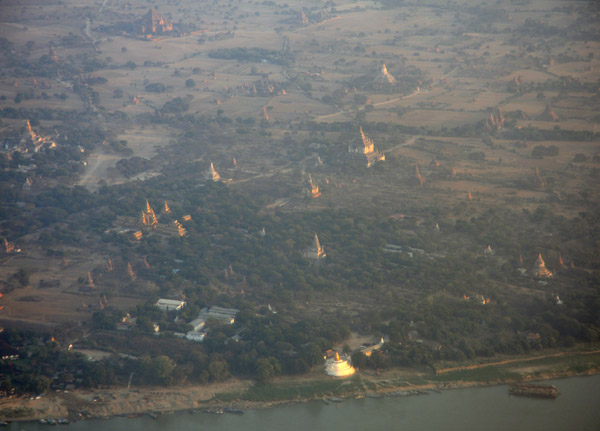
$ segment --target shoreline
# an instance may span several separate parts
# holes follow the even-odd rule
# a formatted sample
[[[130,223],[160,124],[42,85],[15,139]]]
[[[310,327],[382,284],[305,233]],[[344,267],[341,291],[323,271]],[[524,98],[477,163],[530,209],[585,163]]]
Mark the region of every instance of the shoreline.
[[[600,352],[565,352],[561,355],[532,358],[518,358],[511,362],[519,361],[530,365],[531,361],[551,361],[542,365],[545,368],[531,374],[531,367],[518,366],[518,372],[511,371],[511,377],[497,378],[487,378],[472,374],[478,371],[462,370],[452,375],[437,376],[433,374],[420,373],[416,370],[391,369],[374,376],[359,371],[352,377],[345,379],[333,379],[317,372],[307,376],[285,376],[263,385],[247,380],[232,379],[227,382],[174,388],[154,387],[97,389],[93,390],[77,390],[70,392],[50,392],[38,399],[24,397],[0,400],[0,420],[12,422],[26,422],[47,419],[67,418],[72,421],[114,417],[135,417],[148,415],[154,418],[162,414],[177,412],[217,411],[230,408],[238,410],[261,409],[320,400],[334,402],[352,398],[420,395],[428,392],[482,386],[487,386],[600,374]],[[573,369],[583,359],[589,358],[591,353],[597,356],[582,369]],[[496,370],[510,365],[496,366],[492,364],[481,368]],[[566,359],[569,366],[565,368],[560,361]]]

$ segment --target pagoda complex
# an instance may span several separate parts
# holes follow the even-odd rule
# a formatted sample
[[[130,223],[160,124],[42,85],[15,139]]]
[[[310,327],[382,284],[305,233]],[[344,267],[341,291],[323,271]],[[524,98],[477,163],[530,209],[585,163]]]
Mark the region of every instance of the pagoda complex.
[[[45,136],[41,136],[33,131],[30,121],[26,120],[25,130],[23,134],[21,139],[21,143],[27,146],[33,146],[33,152],[39,152],[45,145],[49,148],[56,148],[56,144],[51,137]]]
[[[540,252],[536,261],[533,268],[533,276],[537,278],[549,278],[553,277],[553,273],[549,270],[546,268],[545,263]]]
[[[317,234],[315,232],[313,243],[311,247],[305,251],[305,257],[315,260],[320,260],[326,257],[326,254],[323,247],[321,245],[318,238]]]
[[[362,164],[366,164],[366,167],[372,167],[376,162],[385,160],[385,155],[377,150],[374,146],[374,141],[365,134],[361,126],[359,131],[359,135],[350,141],[347,148],[347,158],[351,160]]]
[[[152,8],[143,17],[134,23],[134,32],[150,39],[154,35],[159,35],[169,33],[173,31],[172,23],[166,20],[161,16]]]
[[[307,187],[305,191],[305,195],[309,198],[315,198],[321,196],[321,193],[318,186],[313,180],[311,175],[309,172],[308,177],[308,182]]]
[[[486,121],[486,128],[488,131],[497,130],[501,130],[504,124],[505,120],[501,109],[498,106],[495,113],[490,114],[490,118]]]
[[[376,78],[375,81],[378,84],[389,84],[393,85],[396,84],[396,79],[389,73],[385,64],[382,64],[382,65],[381,69]]]

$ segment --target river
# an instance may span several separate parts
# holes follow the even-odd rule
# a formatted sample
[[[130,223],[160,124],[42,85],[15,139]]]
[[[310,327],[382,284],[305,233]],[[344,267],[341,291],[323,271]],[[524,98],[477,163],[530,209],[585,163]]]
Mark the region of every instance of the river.
[[[116,418],[78,422],[57,428],[72,431],[122,431],[188,431],[195,430],[292,431],[325,430],[329,431],[402,430],[417,431],[421,430],[500,431],[536,431],[571,431],[600,430],[600,375],[551,380],[545,383],[557,384],[560,395],[556,400],[528,398],[509,396],[507,385],[447,390],[427,395],[376,399],[368,398],[346,400],[341,403],[326,404],[321,401],[248,411],[243,415],[228,414],[218,415],[203,413],[179,413],[160,416],[156,421],[149,417],[127,418]],[[34,423],[13,423],[7,429],[14,431],[48,430],[51,426]]]

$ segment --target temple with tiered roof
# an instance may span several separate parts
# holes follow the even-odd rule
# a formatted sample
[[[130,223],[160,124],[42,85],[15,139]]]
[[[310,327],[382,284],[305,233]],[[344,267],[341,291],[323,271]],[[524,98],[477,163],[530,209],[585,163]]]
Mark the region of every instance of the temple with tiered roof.
[[[161,16],[152,8],[142,17],[142,18],[135,22],[134,27],[135,33],[140,34],[146,37],[152,37],[152,35],[163,34],[168,33],[173,31],[172,23],[166,20]]]

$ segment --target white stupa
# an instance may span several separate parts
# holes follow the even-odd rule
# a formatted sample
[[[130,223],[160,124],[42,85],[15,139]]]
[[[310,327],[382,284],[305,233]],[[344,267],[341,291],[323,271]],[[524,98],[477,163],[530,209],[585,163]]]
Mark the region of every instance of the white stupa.
[[[325,368],[325,372],[329,375],[335,377],[347,377],[353,375],[356,371],[354,367],[346,360],[342,360],[337,352],[336,353],[335,358],[332,358],[326,361]]]

